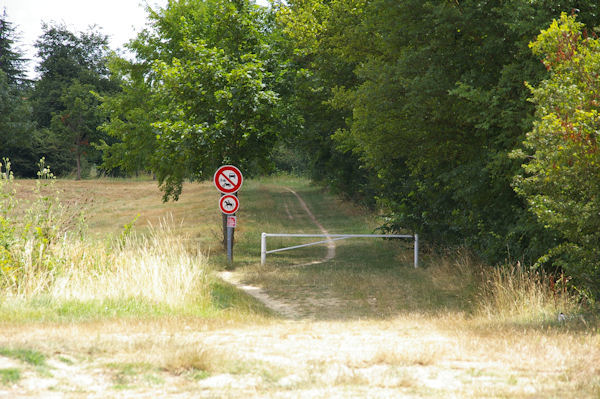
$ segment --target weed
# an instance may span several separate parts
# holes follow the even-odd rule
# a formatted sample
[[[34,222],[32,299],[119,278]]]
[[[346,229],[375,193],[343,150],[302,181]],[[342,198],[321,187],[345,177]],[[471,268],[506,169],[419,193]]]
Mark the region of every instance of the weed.
[[[8,368],[4,369],[0,369],[0,382],[4,385],[13,384],[17,382],[21,379],[21,373],[19,369],[13,368]]]

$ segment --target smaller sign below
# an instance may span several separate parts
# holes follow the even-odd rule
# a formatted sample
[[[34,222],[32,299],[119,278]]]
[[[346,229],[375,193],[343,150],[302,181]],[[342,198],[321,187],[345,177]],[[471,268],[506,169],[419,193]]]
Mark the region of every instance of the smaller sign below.
[[[237,217],[235,216],[228,216],[227,219],[227,227],[230,228],[236,228],[237,221]]]
[[[219,203],[219,207],[223,214],[231,215],[233,214],[238,210],[239,206],[239,201],[237,197],[233,195],[225,195],[220,198]]]

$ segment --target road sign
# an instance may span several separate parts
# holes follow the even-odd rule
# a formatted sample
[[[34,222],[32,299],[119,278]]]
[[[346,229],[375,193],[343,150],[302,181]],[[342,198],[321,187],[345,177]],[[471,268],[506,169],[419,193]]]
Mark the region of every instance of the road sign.
[[[222,213],[229,215],[233,214],[238,210],[239,206],[239,201],[237,197],[233,195],[225,195],[220,198],[219,203],[219,208],[221,209]]]
[[[227,219],[227,227],[235,228],[237,223],[237,219],[236,216],[228,216]]]
[[[234,166],[230,165],[226,165],[220,167],[216,172],[214,176],[214,183],[216,187],[221,193],[226,194],[231,194],[237,192],[241,187],[243,182],[243,178],[242,174],[238,168]]]

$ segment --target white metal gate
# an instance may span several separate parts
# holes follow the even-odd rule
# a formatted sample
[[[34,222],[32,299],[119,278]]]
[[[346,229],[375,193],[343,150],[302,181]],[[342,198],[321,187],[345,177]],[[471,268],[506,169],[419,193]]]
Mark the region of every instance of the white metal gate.
[[[261,236],[261,265],[265,265],[266,261],[266,255],[272,253],[280,252],[324,243],[351,238],[414,238],[414,267],[418,268],[418,249],[419,243],[417,234],[413,235],[389,235],[367,234],[297,234],[275,233],[267,233],[263,232]],[[275,249],[271,250],[267,250],[267,237],[295,237],[326,238],[326,239],[310,243]]]

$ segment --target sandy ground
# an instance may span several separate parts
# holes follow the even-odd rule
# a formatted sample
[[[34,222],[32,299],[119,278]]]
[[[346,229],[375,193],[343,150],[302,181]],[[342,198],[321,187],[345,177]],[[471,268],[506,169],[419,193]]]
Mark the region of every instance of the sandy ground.
[[[267,397],[280,398],[379,397],[597,397],[598,380],[577,381],[576,367],[597,367],[597,354],[577,352],[564,354],[570,343],[561,344],[561,337],[549,338],[541,334],[533,339],[528,333],[508,340],[506,336],[490,337],[463,335],[459,329],[442,327],[443,321],[413,315],[388,321],[315,322],[307,321],[282,321],[278,323],[225,327],[176,323],[167,326],[150,323],[125,327],[123,323],[105,323],[90,325],[20,327],[4,328],[2,332],[18,334],[9,339],[11,346],[35,348],[49,356],[45,366],[30,366],[21,361],[0,356],[0,369],[20,369],[23,378],[17,383],[0,385],[0,398],[55,397],[91,398],[208,397]],[[200,354],[196,369],[173,367],[169,362],[178,361],[184,366],[190,354]],[[545,350],[541,363],[539,349]],[[535,352],[535,361],[529,356]]]

